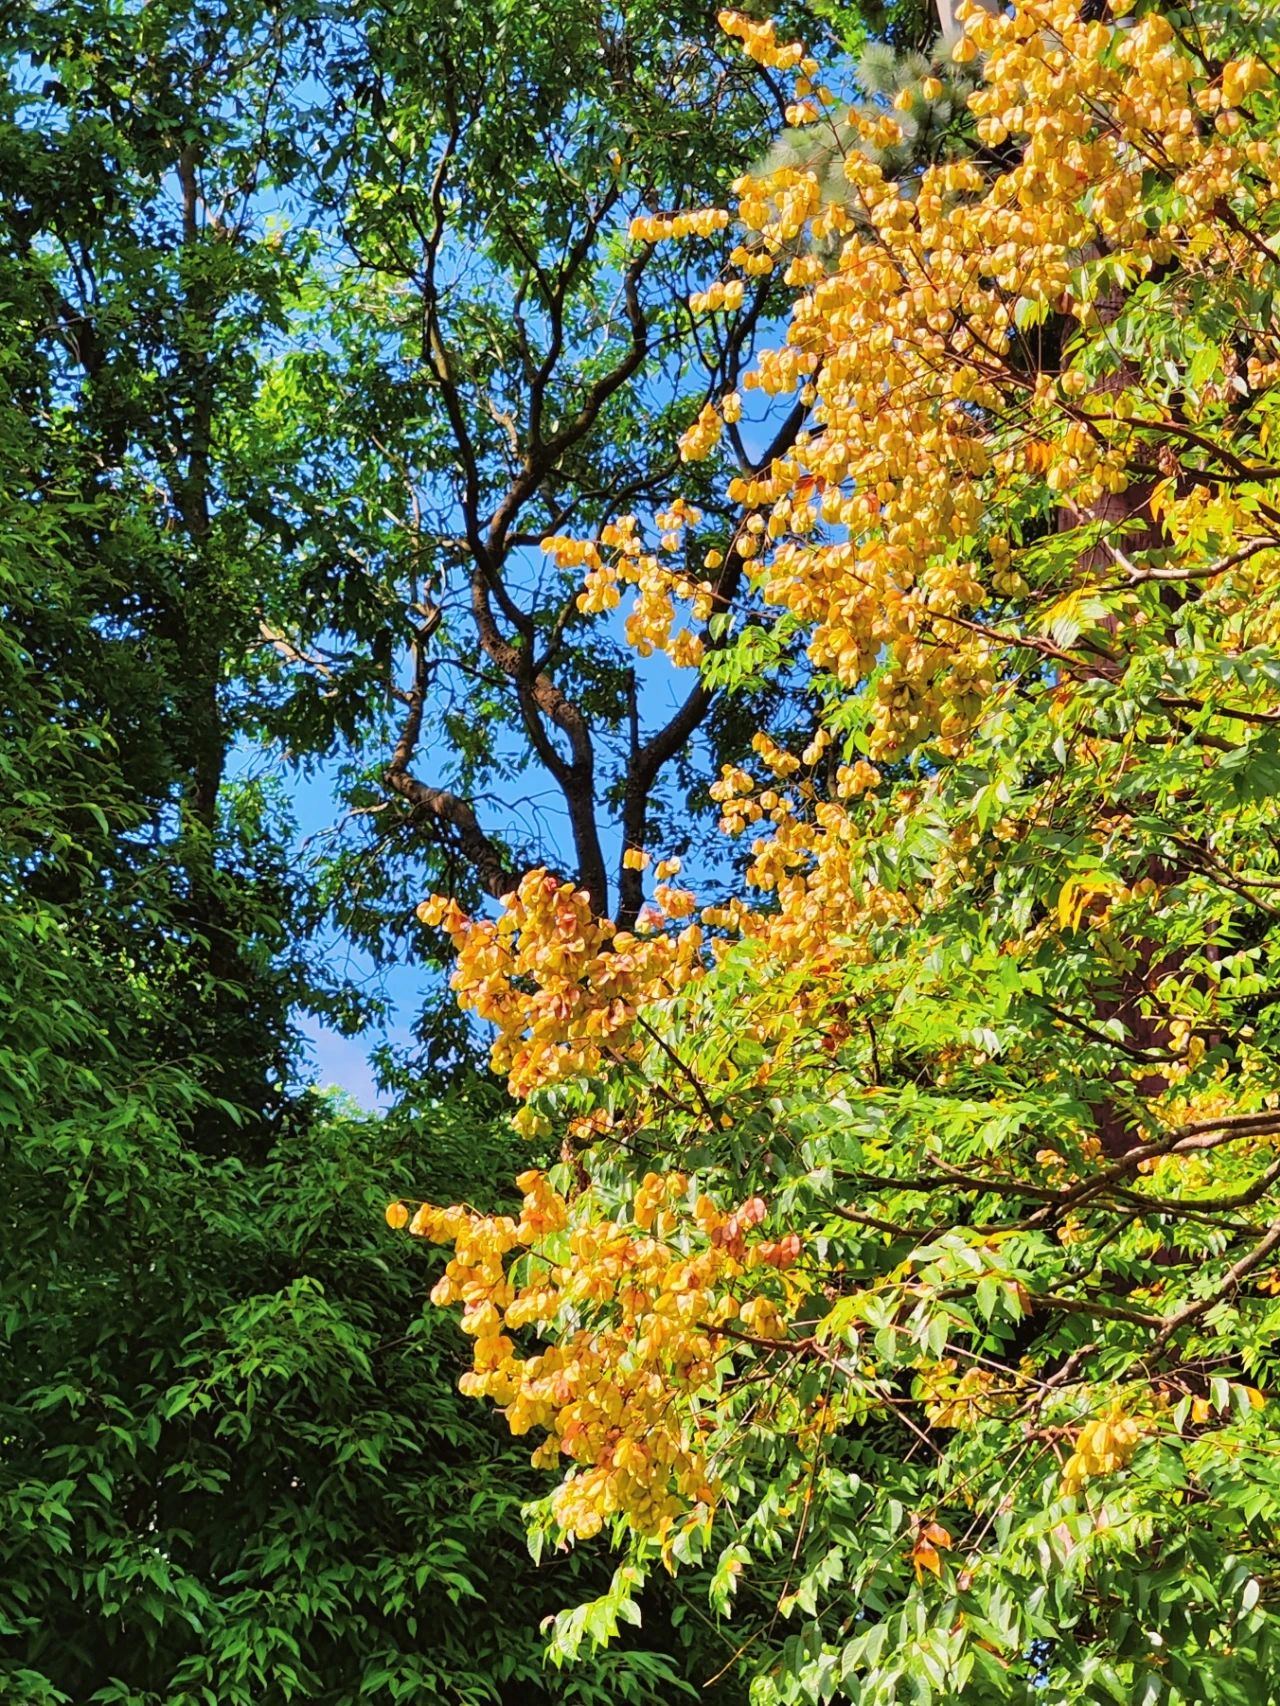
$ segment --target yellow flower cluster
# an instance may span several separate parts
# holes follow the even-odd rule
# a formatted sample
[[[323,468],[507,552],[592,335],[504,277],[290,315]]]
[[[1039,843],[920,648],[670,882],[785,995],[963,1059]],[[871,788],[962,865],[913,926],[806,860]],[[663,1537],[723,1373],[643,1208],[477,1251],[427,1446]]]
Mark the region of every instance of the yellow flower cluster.
[[[719,443],[722,435],[723,423],[721,414],[714,403],[708,402],[688,429],[680,436],[679,449],[682,461],[703,461],[711,455]]]
[[[452,937],[458,955],[452,981],[461,1005],[497,1028],[491,1056],[495,1071],[507,1073],[512,1093],[524,1095],[553,1080],[596,1070],[606,1050],[617,1052],[627,1045],[638,1005],[673,994],[702,972],[703,929],[692,922],[674,934],[654,928],[664,917],[687,918],[694,908],[684,891],[659,889],[658,908],[649,910],[646,929],[627,933],[594,916],[586,893],[540,870],[526,874],[497,921],[468,919],[450,900],[435,895],[417,909],[423,922],[444,927]]]
[[[998,1375],[977,1365],[971,1365],[959,1374],[956,1358],[946,1358],[940,1363],[923,1368],[916,1378],[916,1392],[924,1402],[926,1415],[934,1426],[952,1429],[971,1429],[1007,1401],[1004,1396],[993,1391],[998,1383]]]
[[[622,584],[635,585],[638,596],[625,624],[628,641],[642,656],[663,652],[677,668],[697,667],[703,656],[703,640],[687,626],[676,627],[676,601],[686,604],[694,621],[705,624],[713,612],[715,595],[712,584],[662,564],[657,556],[645,549],[635,516],[628,516],[603,528],[599,543],[559,535],[543,540],[543,548],[563,569],[585,567],[587,571],[577,603],[582,613],[595,614],[612,610],[620,604]],[[661,531],[660,549],[673,555],[683,550],[686,527],[696,526],[702,515],[679,498],[655,519]],[[612,552],[607,559],[601,554],[601,545]]]
[[[764,353],[744,383],[774,395],[798,391],[814,400],[813,428],[758,481],[737,483],[738,502],[768,506],[767,523],[741,541],[763,595],[809,626],[813,661],[853,687],[883,662],[874,715],[872,756],[895,757],[929,740],[955,751],[997,683],[991,646],[968,625],[993,592],[1015,599],[1027,591],[1019,572],[993,551],[990,571],[969,553],[981,535],[993,476],[1011,489],[1040,482],[1079,514],[1128,487],[1151,406],[1110,386],[1097,400],[1082,369],[1029,382],[1014,353],[1017,313],[1068,307],[1086,331],[1098,324],[1097,300],[1119,280],[1140,281],[1195,233],[1204,266],[1257,272],[1267,261],[1220,211],[1247,166],[1267,206],[1280,183],[1280,147],[1204,130],[1203,112],[1242,101],[1269,83],[1265,65],[1232,60],[1215,87],[1181,47],[1167,19],[1151,11],[1129,30],[1082,20],[1071,0],[1042,0],[999,15],[972,6],[960,57],[983,55],[983,83],[971,102],[987,145],[1018,137],[1018,162],[994,177],[972,159],[927,169],[910,195],[861,152],[847,155],[848,206],[829,203],[814,172],[791,166],[739,182],[738,218],[755,234],[753,253],[782,256],[805,234],[846,236],[834,268],[812,253],[793,256],[788,277],[803,286],[786,345]],[[1169,174],[1177,217],[1151,224],[1143,180],[1154,165]],[[709,407],[687,437],[685,455],[708,455],[721,425]],[[732,32],[766,44],[768,28],[736,20]],[[839,531],[821,545],[809,539],[816,517]],[[1080,258],[1103,250],[1108,268],[1081,269]]]
[[[472,1368],[459,1382],[463,1392],[495,1400],[516,1436],[543,1429],[534,1465],[571,1464],[552,1501],[555,1520],[564,1533],[584,1540],[621,1512],[639,1531],[660,1537],[693,1506],[714,1504],[717,1494],[698,1403],[726,1382],[727,1357],[753,1362],[788,1343],[784,1274],[803,1254],[795,1233],[774,1240],[760,1236],[768,1205],[756,1196],[725,1212],[680,1174],[647,1174],[636,1191],[627,1220],[608,1217],[590,1195],[569,1203],[540,1171],[530,1170],[516,1181],[524,1194],[520,1215],[484,1216],[459,1207],[390,1205],[388,1221],[455,1251],[432,1293],[433,1303],[462,1305],[461,1328],[473,1339]],[[531,1328],[553,1339],[545,1348],[525,1356],[512,1335]]]
[[[631,221],[629,233],[632,240],[652,243],[695,236],[708,239],[728,225],[728,213],[720,209],[704,209],[679,213],[638,216]]]
[[[689,299],[689,307],[695,314],[722,310],[733,311],[741,307],[746,289],[742,280],[716,281],[704,291],[693,293]]]
[[[717,15],[717,21],[725,33],[741,41],[744,51],[760,65],[786,71],[800,66],[807,77],[815,76],[819,69],[817,61],[807,58],[802,44],[796,41],[779,46],[772,20],[758,20],[738,11],[723,9]]]
[[[1230,60],[1223,68],[1221,79],[1221,101],[1229,108],[1240,107],[1250,95],[1270,87],[1273,81],[1273,75],[1269,67],[1257,58],[1252,57]]]
[[[1085,1424],[1077,1434],[1073,1452],[1063,1469],[1062,1491],[1070,1495],[1079,1493],[1089,1480],[1116,1472],[1128,1464],[1149,1428],[1139,1417],[1125,1414],[1117,1405],[1104,1415]]]

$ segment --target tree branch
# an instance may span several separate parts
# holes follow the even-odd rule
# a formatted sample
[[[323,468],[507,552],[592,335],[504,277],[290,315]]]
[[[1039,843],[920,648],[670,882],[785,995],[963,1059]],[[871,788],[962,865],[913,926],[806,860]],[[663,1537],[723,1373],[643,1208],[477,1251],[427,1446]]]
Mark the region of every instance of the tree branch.
[[[457,795],[431,787],[414,777],[409,770],[419,740],[427,689],[426,644],[442,618],[438,608],[430,608],[416,633],[412,648],[414,680],[407,697],[409,707],[393,755],[384,776],[387,787],[402,798],[470,863],[488,894],[499,899],[513,890],[524,873],[511,867],[498,847],[481,829],[470,805]]]

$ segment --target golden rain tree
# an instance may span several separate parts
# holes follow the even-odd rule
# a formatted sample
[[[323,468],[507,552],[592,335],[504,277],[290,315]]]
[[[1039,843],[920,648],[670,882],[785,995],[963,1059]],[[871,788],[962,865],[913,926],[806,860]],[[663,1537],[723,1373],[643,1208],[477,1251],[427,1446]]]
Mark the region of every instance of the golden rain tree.
[[[841,191],[796,148],[734,185],[730,269],[706,283],[697,307],[733,315],[748,280],[776,269],[791,291],[790,321],[733,393],[702,409],[682,444],[692,462],[732,428],[804,404],[807,419],[787,451],[729,489],[738,520],[712,537],[686,504],[548,545],[583,571],[583,609],[627,605],[636,644],[678,647],[683,605],[727,641],[701,662],[722,685],[803,656],[815,715],[805,736],[762,728],[751,767],[729,767],[716,785],[725,834],[750,844],[742,892],[702,900],[666,861],[634,929],[595,916],[586,893],[544,871],[526,875],[493,921],[433,898],[423,912],[454,935],[458,1000],[489,1023],[525,1129],[561,1145],[558,1167],[526,1173],[518,1218],[402,1201],[388,1219],[454,1249],[434,1301],[459,1306],[475,1352],[464,1388],[499,1405],[550,1475],[534,1536],[564,1545],[604,1533],[623,1555],[610,1597],[559,1620],[561,1657],[626,1614],[645,1571],[713,1560],[716,1614],[738,1618],[756,1706],[795,1701],[1262,1701],[1280,1660],[1280,1366],[1280,1030],[1276,1018],[1280,904],[1280,331],[1280,34],[1266,7],[1022,0],[1004,15],[962,6],[954,57],[976,76],[968,138],[918,170],[885,176],[900,119],[889,102],[843,111],[802,46],[735,12],[721,23],[791,96],[788,124],[841,137]],[[770,621],[711,608],[715,574],[735,554]],[[636,221],[634,243],[679,242],[699,210]]]

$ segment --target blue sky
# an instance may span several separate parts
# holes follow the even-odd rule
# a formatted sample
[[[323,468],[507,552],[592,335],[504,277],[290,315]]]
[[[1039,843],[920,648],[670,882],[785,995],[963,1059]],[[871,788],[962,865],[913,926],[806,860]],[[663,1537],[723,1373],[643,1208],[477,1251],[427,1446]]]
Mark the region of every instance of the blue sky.
[[[297,822],[295,857],[300,865],[317,856],[315,839],[341,822],[345,811],[339,788],[336,763],[295,766],[282,754],[253,744],[238,746],[227,769],[229,781],[274,776],[282,786]],[[406,1044],[411,1041],[410,1026],[392,1021],[385,1025],[372,1027],[357,1037],[346,1037],[311,1015],[300,1015],[298,1028],[308,1044],[310,1072],[319,1088],[340,1088],[365,1109],[385,1108],[389,1100],[380,1093],[370,1061],[370,1052],[383,1043]],[[334,972],[388,998],[391,1013],[411,1017],[420,1005],[424,974],[410,965],[378,968],[367,954],[334,928],[319,946]]]
[[[370,1038],[347,1038],[325,1027],[315,1017],[305,1016],[300,1027],[310,1046],[308,1051],[316,1083],[322,1088],[336,1087],[347,1093],[366,1110],[384,1106],[369,1059]]]

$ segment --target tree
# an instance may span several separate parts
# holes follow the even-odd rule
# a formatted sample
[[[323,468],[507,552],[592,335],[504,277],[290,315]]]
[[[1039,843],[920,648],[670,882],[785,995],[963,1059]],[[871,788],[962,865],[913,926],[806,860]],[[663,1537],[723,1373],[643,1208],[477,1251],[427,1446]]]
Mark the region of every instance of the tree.
[[[730,512],[712,477],[681,466],[680,433],[733,389],[780,294],[768,276],[751,284],[729,326],[718,298],[689,307],[692,276],[720,267],[730,247],[716,212],[689,215],[692,251],[627,246],[628,222],[707,197],[758,154],[781,115],[778,92],[748,75],[697,6],[512,5],[497,0],[463,9],[425,5],[383,19],[346,50],[331,156],[309,190],[334,252],[335,280],[316,301],[315,334],[284,355],[260,411],[263,431],[329,447],[320,460],[297,454],[280,509],[299,541],[293,578],[280,581],[268,619],[319,667],[303,668],[277,732],[313,743],[321,725],[350,742],[355,819],[375,832],[342,855],[333,878],[351,925],[376,945],[388,919],[401,926],[426,884],[449,888],[468,904],[506,893],[526,871],[551,861],[590,892],[596,909],[633,922],[644,898],[639,872],[622,855],[657,842],[676,853],[696,841],[714,766],[707,745],[745,751],[747,718],[719,726],[711,683],[690,672],[741,580],[741,561],[720,542],[714,571],[684,550],[681,515],[655,526],[676,494],[710,504],[707,527],[723,532]],[[581,551],[625,509],[645,518],[635,542],[644,588],[629,627],[649,665],[626,646],[611,595],[582,597]],[[767,450],[728,425],[723,464],[746,474]],[[699,586],[690,622],[673,624],[672,587]]]
[[[32,331],[97,482],[129,483],[147,497],[154,526],[121,542],[131,586],[106,607],[184,661],[170,679],[183,747],[171,785],[181,797],[180,863],[191,888],[191,928],[227,973],[223,878],[200,870],[228,761],[239,745],[282,748],[300,765],[342,760],[350,810],[300,933],[328,906],[375,955],[447,958],[448,944],[411,926],[423,887],[448,887],[470,906],[545,862],[575,877],[624,925],[639,913],[644,885],[627,849],[696,853],[715,816],[706,790],[719,762],[744,757],[757,712],[689,672],[742,581],[721,474],[746,474],[771,448],[747,419],[714,422],[784,293],[760,270],[730,323],[724,315],[742,280],[690,307],[691,282],[725,262],[732,246],[708,207],[696,255],[652,245],[626,256],[628,222],[704,198],[760,154],[786,107],[781,89],[749,76],[699,7],[632,6],[623,22],[598,6],[419,5],[344,24],[293,5],[192,16],[166,5],[127,19],[88,1],[68,12],[16,7],[8,65],[5,244],[41,282]],[[558,539],[599,529],[633,506],[640,597],[629,626],[654,658],[638,663],[606,589],[592,602]],[[437,1067],[465,1056],[472,1039],[432,1000],[424,1014]],[[710,504],[706,548],[688,558],[677,513],[658,525],[676,494]],[[696,420],[695,441],[719,431],[721,453],[701,471],[681,464],[680,436]],[[369,1009],[330,989],[327,1013],[355,1024]],[[690,620],[673,621],[672,591],[697,588]],[[776,673],[759,693],[777,700],[791,685]]]
[[[460,1000],[499,1025],[496,1060],[527,1103],[522,1125],[563,1139],[560,1168],[528,1171],[518,1220],[417,1205],[410,1229],[455,1247],[436,1300],[459,1303],[476,1348],[468,1387],[541,1436],[534,1461],[561,1472],[540,1522],[571,1541],[608,1531],[635,1573],[710,1558],[718,1604],[740,1592],[753,1700],[1243,1700],[1267,1697],[1276,1665],[1276,1138],[1277,821],[1276,512],[1277,39],[1265,8],[1137,5],[1128,17],[1029,0],[1001,17],[972,10],[956,57],[980,67],[975,152],[894,184],[868,151],[849,153],[847,208],[801,165],[738,185],[742,251],[775,257],[794,293],[788,336],[743,381],[808,412],[791,450],[734,488],[754,592],[778,612],[770,644],[807,655],[822,717],[805,745],[760,729],[751,765],[728,766],[716,787],[728,834],[754,833],[747,892],[709,908],[667,884],[641,931],[618,933],[574,886],[532,873],[494,924],[430,903],[457,941]],[[766,67],[794,70],[803,51],[733,13],[726,25]],[[754,620],[715,667],[755,672],[764,647]],[[888,108],[863,120],[873,151],[898,135]],[[807,72],[795,99],[820,126],[823,97]]]
[[[293,1000],[321,987],[300,934],[283,931],[286,823],[260,783],[228,778],[228,758],[253,721],[260,573],[237,499],[248,474],[231,426],[256,395],[266,341],[305,268],[306,244],[273,244],[254,224],[255,199],[286,178],[306,139],[306,112],[273,108],[275,90],[296,76],[309,39],[304,17],[235,7],[192,18],[189,8],[161,6],[130,14],[91,4],[9,7],[3,57],[0,254],[13,319],[4,340],[14,402],[33,427],[5,474],[13,500],[55,517],[78,610],[69,627],[64,601],[23,598],[5,611],[34,668],[47,674],[54,722],[101,726],[119,765],[118,812],[82,866],[32,873],[35,894],[58,905],[100,911],[96,888],[110,883],[156,904],[121,906],[129,952],[169,984],[150,1016],[156,1058],[191,1060],[214,1096],[278,1114]],[[234,1134],[209,1117],[207,1141],[234,1148]],[[66,827],[77,845],[87,826],[73,817]]]

